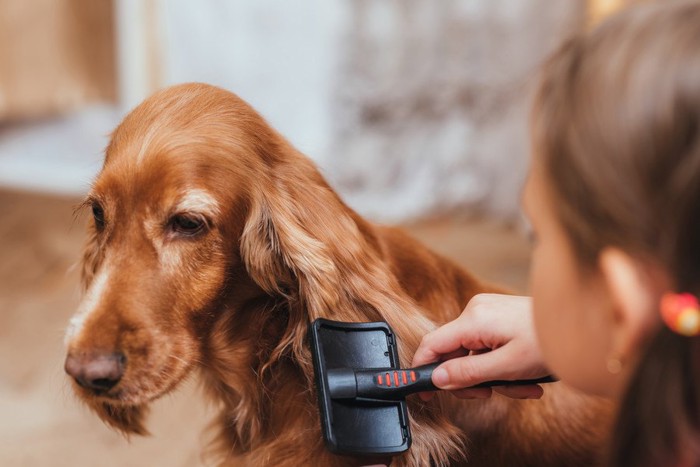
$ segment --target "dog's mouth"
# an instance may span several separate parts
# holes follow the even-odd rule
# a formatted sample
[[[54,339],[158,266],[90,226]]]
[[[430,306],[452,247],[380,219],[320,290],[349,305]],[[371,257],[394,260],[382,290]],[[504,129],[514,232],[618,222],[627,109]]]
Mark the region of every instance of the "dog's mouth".
[[[120,389],[101,389],[88,387],[87,385],[80,381],[74,380],[76,391],[80,393],[81,396],[91,398],[98,400],[113,401],[118,401],[122,399],[123,393]]]
[[[150,403],[168,393],[186,378],[198,361],[196,341],[187,337],[177,336],[166,339],[161,338],[164,333],[152,326],[140,326],[137,330],[121,334],[114,339],[120,344],[104,345],[69,345],[65,363],[65,371],[71,377],[73,389],[76,395],[108,424],[126,433],[146,434],[143,423],[147,409]]]
[[[74,388],[80,397],[91,403],[98,403],[107,404],[115,406],[133,406],[147,404],[159,398],[174,388],[182,378],[174,378],[167,381],[160,379],[151,382],[147,379],[143,379],[136,381],[124,380],[112,388],[103,388],[87,387],[78,381],[73,381]],[[187,368],[181,373],[188,373]]]
[[[160,394],[146,398],[134,393],[125,387],[117,387],[109,389],[96,389],[84,386],[79,381],[74,381],[74,388],[81,398],[97,403],[105,403],[113,405],[137,405],[149,402],[159,397]]]
[[[99,374],[100,377],[94,377],[96,371],[89,364],[81,366],[82,372],[71,369],[69,363],[65,364],[67,373],[72,376],[74,390],[78,396],[90,405],[99,404],[106,404],[117,407],[134,406],[147,404],[159,398],[172,389],[189,374],[193,364],[182,357],[174,357],[155,362],[145,359],[140,361],[136,358],[124,358],[124,369],[108,375]]]
[[[99,388],[82,386],[77,380],[73,380],[73,386],[76,393],[105,423],[127,435],[131,434],[144,435],[149,434],[145,427],[145,420],[149,404],[164,395],[177,386],[184,378],[189,371],[189,366],[184,366],[176,372],[169,371],[171,378],[153,378],[152,376],[162,374],[163,370],[150,372],[144,370],[141,374],[132,376],[127,372],[122,380],[112,388]]]

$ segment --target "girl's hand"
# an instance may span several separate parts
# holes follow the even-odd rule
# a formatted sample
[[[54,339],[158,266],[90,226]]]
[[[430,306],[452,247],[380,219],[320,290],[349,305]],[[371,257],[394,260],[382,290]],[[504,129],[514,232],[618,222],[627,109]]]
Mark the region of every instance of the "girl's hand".
[[[545,376],[549,373],[542,360],[532,321],[532,298],[495,294],[481,294],[473,297],[459,318],[424,336],[412,362],[413,367],[441,360],[445,362],[433,371],[432,380],[437,387],[448,390],[459,398],[486,398],[491,396],[492,388],[467,388],[486,381],[530,379]],[[541,398],[543,391],[539,385],[523,386],[493,387],[494,391],[513,398]],[[432,393],[423,393],[419,396],[426,401],[432,397]]]

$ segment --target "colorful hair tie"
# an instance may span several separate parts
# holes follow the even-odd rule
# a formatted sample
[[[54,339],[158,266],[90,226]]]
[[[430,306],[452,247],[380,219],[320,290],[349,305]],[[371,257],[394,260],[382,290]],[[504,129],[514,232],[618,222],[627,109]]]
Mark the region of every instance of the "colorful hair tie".
[[[686,336],[695,336],[700,334],[700,306],[696,297],[689,293],[665,293],[661,300],[661,315],[663,320],[670,329],[679,334]]]

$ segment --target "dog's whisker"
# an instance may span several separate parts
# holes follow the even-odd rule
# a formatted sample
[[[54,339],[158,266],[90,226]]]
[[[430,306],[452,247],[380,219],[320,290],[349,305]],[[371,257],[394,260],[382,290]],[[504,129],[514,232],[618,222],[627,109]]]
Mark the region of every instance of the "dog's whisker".
[[[180,357],[177,356],[173,354],[170,354],[166,357],[174,359],[186,365],[188,365],[188,362]]]

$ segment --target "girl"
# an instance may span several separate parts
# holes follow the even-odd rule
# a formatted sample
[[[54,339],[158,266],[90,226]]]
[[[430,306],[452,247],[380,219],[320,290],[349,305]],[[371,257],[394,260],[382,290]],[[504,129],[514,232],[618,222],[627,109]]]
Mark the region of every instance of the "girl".
[[[490,389],[461,389],[485,380],[532,378],[552,372],[566,383],[588,393],[606,396],[619,402],[619,413],[610,448],[610,465],[700,466],[700,175],[700,3],[684,1],[653,4],[630,9],[565,44],[544,67],[532,114],[532,163],[524,194],[524,205],[536,236],[531,273],[532,299],[492,295],[475,297],[459,319],[426,336],[414,357],[414,365],[451,358],[434,372],[433,383],[464,397],[486,397]],[[543,390],[538,387],[497,389],[513,397],[539,397]],[[490,351],[452,359],[465,349]]]

